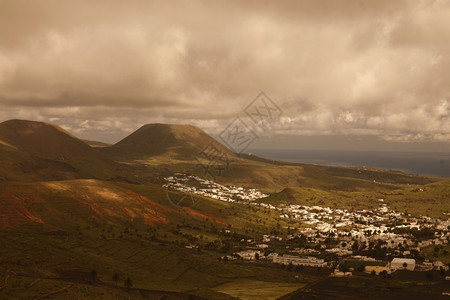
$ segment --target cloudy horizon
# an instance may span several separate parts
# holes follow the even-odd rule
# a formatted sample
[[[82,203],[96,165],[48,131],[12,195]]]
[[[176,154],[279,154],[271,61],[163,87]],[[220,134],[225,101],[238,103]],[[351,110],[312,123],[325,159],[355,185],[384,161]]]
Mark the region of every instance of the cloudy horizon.
[[[193,124],[216,136],[236,117],[246,118],[244,109],[262,90],[282,109],[282,115],[259,142],[258,147],[267,147],[287,135],[298,141],[316,141],[318,147],[358,145],[365,149],[381,148],[404,149],[421,144],[420,149],[450,149],[450,56],[450,1],[419,1],[282,1],[262,3],[258,1],[176,1],[170,5],[163,1],[95,1],[23,1],[0,0],[0,121],[17,118],[44,121],[58,124],[79,137],[114,143],[145,123],[170,123]],[[299,147],[303,142],[292,142],[289,147]],[[322,144],[320,137],[330,142]]]

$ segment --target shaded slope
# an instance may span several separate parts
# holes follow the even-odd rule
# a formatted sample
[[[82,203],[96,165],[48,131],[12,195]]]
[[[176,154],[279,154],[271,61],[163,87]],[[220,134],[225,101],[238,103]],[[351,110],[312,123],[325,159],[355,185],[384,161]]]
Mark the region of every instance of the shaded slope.
[[[40,122],[20,120],[10,120],[0,123],[0,139],[19,150],[27,153],[33,155],[46,158],[57,158],[61,159],[70,158],[78,158],[104,160],[99,153],[95,151],[88,145],[56,125]]]
[[[81,178],[83,177],[77,169],[71,165],[63,161],[44,158],[28,154],[5,142],[0,139],[0,181],[30,181],[53,180],[57,180]]]
[[[229,149],[214,139],[198,127],[190,125],[146,124],[122,140],[110,147],[101,148],[101,151],[120,158],[137,159],[145,159],[154,156],[169,156],[178,159],[188,160],[192,159],[210,144],[214,145],[218,150],[229,155],[234,155]]]
[[[57,180],[87,178],[98,178],[105,179],[114,177],[119,165],[83,142],[57,126],[41,122],[18,120],[11,120],[0,123],[0,180],[4,181],[13,180],[19,181],[40,180]]]

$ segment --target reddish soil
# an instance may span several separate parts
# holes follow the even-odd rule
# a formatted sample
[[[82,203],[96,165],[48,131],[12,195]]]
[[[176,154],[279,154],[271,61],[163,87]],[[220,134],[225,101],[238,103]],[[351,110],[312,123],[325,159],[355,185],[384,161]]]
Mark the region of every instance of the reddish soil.
[[[189,214],[193,216],[201,217],[201,218],[216,222],[216,223],[221,224],[227,226],[230,224],[226,222],[218,219],[208,214],[202,213],[193,209],[189,208],[184,208],[185,211]]]
[[[91,180],[79,180],[75,181],[68,181],[33,183],[12,183],[0,187],[0,230],[7,228],[15,228],[28,223],[52,224],[59,221],[67,219],[67,214],[106,221],[114,223],[118,219],[141,219],[148,225],[166,224],[171,221],[166,217],[167,209],[155,202],[134,192],[99,181]]]

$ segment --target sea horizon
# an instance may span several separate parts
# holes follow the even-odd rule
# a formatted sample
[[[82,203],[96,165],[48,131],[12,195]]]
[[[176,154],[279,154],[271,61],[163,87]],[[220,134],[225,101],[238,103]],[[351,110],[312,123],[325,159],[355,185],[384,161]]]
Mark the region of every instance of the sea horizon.
[[[361,167],[400,171],[409,174],[438,177],[450,177],[450,153],[446,152],[402,151],[364,150],[327,150],[283,149],[251,149],[252,154],[263,158],[289,162],[310,164],[328,166]]]

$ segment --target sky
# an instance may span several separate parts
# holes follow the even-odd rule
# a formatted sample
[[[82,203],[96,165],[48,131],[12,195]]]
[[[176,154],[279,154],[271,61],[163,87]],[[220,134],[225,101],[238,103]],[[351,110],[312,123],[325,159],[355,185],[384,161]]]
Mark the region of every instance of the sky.
[[[262,91],[280,108],[280,115],[262,131],[257,125],[254,129],[260,137],[253,147],[329,148],[450,150],[450,0],[393,1],[389,0],[232,1],[132,1],[0,0],[0,121],[11,119],[37,120],[58,124],[78,137],[114,143],[146,123],[175,123],[196,125],[217,137],[237,116],[250,125],[245,109]]]

